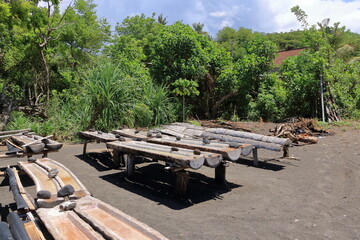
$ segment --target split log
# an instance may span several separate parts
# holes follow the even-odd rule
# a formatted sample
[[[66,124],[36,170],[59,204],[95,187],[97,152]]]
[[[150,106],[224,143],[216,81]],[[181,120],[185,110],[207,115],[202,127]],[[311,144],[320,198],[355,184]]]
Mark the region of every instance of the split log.
[[[235,142],[245,144],[250,144],[254,146],[255,147],[266,149],[274,151],[281,151],[283,147],[282,145],[273,143],[256,141],[254,140],[237,137],[228,136],[224,135],[207,132],[204,132],[203,137],[206,137],[210,139],[215,139],[220,140],[226,142]]]
[[[175,164],[181,167],[186,167],[194,169],[200,168],[204,163],[206,158],[208,157],[221,159],[221,155],[217,154],[207,153],[203,152],[199,155],[195,155],[193,151],[188,149],[178,149],[178,151],[173,151],[172,147],[168,146],[155,144],[145,142],[131,141],[126,142],[111,142],[107,143],[107,147],[118,151],[124,154],[131,154],[137,156],[141,156],[150,158],[156,160],[160,160],[171,163]]]
[[[0,131],[0,135],[9,134],[13,134],[22,133],[20,134],[31,131],[31,129],[19,129],[21,130],[16,130],[4,131]]]
[[[288,145],[288,147],[291,143],[292,142],[288,139],[267,136],[259,134],[244,132],[237,131],[221,128],[215,128],[213,129],[207,129],[206,132],[217,134],[226,135],[233,137],[247,139],[275,144],[284,145]]]
[[[193,150],[198,149],[202,151],[211,152],[220,154],[226,159],[233,161],[238,160],[241,155],[242,148],[249,146],[247,144],[241,145],[237,148],[233,148],[228,145],[230,144],[214,141],[210,141],[210,143],[206,144],[202,141],[204,140],[194,139],[183,139],[179,140],[168,138],[170,139],[149,139],[148,142],[154,143],[171,146],[189,149]]]

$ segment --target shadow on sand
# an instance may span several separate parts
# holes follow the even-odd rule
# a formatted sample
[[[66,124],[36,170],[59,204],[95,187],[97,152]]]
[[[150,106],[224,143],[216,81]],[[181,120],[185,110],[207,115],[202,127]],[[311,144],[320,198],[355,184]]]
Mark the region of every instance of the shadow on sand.
[[[216,183],[214,179],[197,172],[189,171],[190,175],[187,191],[183,197],[174,196],[175,174],[164,170],[164,165],[157,163],[144,163],[140,168],[138,164],[135,173],[131,178],[125,177],[125,173],[122,172],[101,176],[102,179],[129,191],[135,193],[151,200],[159,204],[167,206],[172,209],[178,210],[183,209],[202,202],[210,200],[220,200],[224,197],[222,195],[236,188],[241,187],[241,185],[227,182],[223,184]]]

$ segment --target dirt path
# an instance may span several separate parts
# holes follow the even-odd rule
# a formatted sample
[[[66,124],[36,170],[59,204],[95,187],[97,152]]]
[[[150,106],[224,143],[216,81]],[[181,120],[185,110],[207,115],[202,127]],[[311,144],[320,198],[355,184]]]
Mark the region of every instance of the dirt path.
[[[291,148],[289,153],[300,160],[273,160],[282,154],[268,151],[259,151],[260,159],[274,159],[255,168],[249,160],[241,160],[237,163],[231,163],[227,170],[227,185],[216,185],[213,179],[215,170],[204,167],[191,173],[188,191],[185,197],[181,199],[173,198],[173,189],[174,175],[162,170],[163,166],[159,163],[137,165],[136,175],[131,179],[124,179],[122,171],[111,169],[112,162],[100,154],[90,154],[86,157],[81,156],[82,145],[67,145],[58,153],[50,154],[50,157],[62,163],[73,171],[94,196],[114,206],[154,228],[170,239],[318,239],[360,239],[360,130],[338,128],[335,136],[320,138],[318,144]],[[4,180],[0,177],[0,197],[1,209],[3,213],[13,200]],[[103,148],[104,144],[90,144],[88,149]],[[1,160],[2,166],[16,162],[18,160]]]

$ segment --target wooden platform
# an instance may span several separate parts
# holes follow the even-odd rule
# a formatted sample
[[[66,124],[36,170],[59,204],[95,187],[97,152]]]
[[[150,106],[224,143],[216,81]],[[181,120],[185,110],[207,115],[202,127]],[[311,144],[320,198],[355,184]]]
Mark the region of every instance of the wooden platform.
[[[204,143],[204,141],[199,139],[182,139],[178,140],[174,138],[166,138],[162,139],[162,138],[156,139],[158,138],[153,138],[148,140],[148,142],[165,145],[195,150],[196,149],[203,151],[217,153],[222,155],[224,159],[228,160],[235,161],[239,159],[241,155],[247,155],[251,151],[252,147],[250,144],[243,144],[238,147],[234,148],[235,147],[230,147],[228,143],[224,143],[216,141],[209,141],[209,143]]]

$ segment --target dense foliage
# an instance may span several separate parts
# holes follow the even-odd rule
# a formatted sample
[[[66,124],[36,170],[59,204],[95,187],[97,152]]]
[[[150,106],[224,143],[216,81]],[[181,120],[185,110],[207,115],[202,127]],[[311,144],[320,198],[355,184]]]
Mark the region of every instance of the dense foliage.
[[[338,23],[330,26],[327,20],[312,26],[308,24],[305,12],[297,6],[291,9],[305,29],[282,33],[263,34],[244,28],[235,29],[228,27],[221,29],[213,40],[203,29],[204,23],[195,23],[191,26],[178,22],[170,24],[162,14],[148,17],[143,14],[126,18],[115,27],[115,31],[111,33],[109,25],[105,19],[99,19],[96,14],[96,7],[91,0],[77,0],[60,12],[60,0],[34,1],[21,0],[13,1],[0,0],[0,130],[8,122],[6,128],[30,127],[40,134],[55,134],[59,137],[72,139],[77,131],[93,128],[101,130],[109,130],[120,125],[150,127],[188,118],[215,119],[213,118],[263,120],[271,121],[296,116],[321,118],[320,79],[324,82],[327,119],[338,120],[342,117],[349,118],[360,118],[360,35],[347,30]],[[273,61],[278,51],[297,49],[306,48],[300,55],[286,59],[281,66],[274,66]]]

